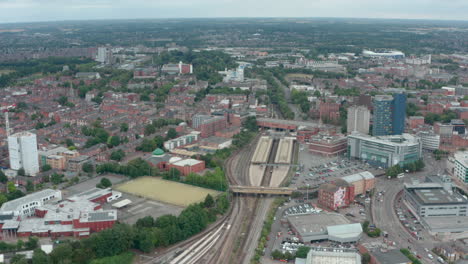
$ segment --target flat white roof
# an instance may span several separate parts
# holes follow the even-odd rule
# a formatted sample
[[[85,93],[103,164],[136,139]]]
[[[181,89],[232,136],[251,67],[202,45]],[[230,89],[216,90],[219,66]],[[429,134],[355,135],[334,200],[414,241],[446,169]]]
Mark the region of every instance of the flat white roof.
[[[39,191],[25,196],[8,202],[4,203],[0,209],[0,211],[14,211],[18,209],[18,207],[26,203],[39,200],[45,197],[47,197],[55,194],[61,192],[58,190],[48,189],[44,189],[46,190]]]
[[[128,205],[132,203],[132,201],[128,199],[124,199],[124,200],[117,202],[112,205],[113,207],[118,208],[118,209]]]
[[[193,166],[197,164],[201,163],[203,162],[198,160],[192,159],[183,159],[185,160],[178,161],[174,163],[173,164],[177,166]]]
[[[468,168],[468,152],[466,151],[462,152],[456,152],[454,155],[454,157],[456,160],[457,161],[466,168]]]

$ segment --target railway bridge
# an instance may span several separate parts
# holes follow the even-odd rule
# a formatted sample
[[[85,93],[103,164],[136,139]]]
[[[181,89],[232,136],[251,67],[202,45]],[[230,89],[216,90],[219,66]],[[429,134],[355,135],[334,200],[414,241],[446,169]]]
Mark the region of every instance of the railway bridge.
[[[230,190],[235,194],[248,194],[246,195],[252,194],[273,195],[286,196],[290,196],[293,192],[298,190],[296,188],[282,187],[273,187],[253,186],[230,186]]]

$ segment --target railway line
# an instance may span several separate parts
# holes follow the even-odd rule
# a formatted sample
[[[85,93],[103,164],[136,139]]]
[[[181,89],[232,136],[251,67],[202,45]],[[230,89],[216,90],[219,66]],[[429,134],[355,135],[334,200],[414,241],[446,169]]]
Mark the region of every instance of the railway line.
[[[255,252],[256,246],[263,226],[263,222],[274,198],[263,198],[247,196],[234,195],[231,200],[231,208],[221,219],[201,233],[185,241],[159,252],[158,256],[164,255],[161,257],[155,258],[143,263],[191,264],[196,263],[205,263],[209,264],[228,263],[236,264],[241,263],[249,263]],[[253,186],[249,175],[249,166],[256,150],[256,145],[260,138],[260,134],[251,144],[234,154],[225,161],[226,175],[231,185]],[[275,139],[271,144],[271,148],[268,154],[268,163],[273,163],[277,155],[279,140]],[[261,186],[270,186],[272,175],[272,169],[268,168],[262,176],[261,182]]]
[[[276,154],[278,150],[279,144],[279,140],[277,139],[273,139],[272,147],[267,160],[267,163],[271,164],[274,163],[274,162],[276,158]],[[261,182],[261,186],[270,186],[270,184],[273,172],[273,167],[271,167],[266,169]]]

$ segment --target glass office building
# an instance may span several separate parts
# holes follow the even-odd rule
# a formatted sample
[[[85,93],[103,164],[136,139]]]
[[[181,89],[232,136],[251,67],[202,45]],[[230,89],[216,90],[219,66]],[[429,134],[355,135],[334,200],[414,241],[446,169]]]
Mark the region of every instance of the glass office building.
[[[406,108],[406,95],[402,93],[391,95],[379,95],[374,98],[373,128],[372,135],[375,136],[400,135],[404,133],[405,126]]]

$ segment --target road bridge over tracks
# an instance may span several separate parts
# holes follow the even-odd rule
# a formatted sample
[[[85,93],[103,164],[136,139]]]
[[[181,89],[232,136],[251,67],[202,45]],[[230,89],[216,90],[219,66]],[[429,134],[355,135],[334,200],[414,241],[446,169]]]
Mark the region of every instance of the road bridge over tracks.
[[[296,188],[280,187],[273,187],[253,186],[231,186],[230,189],[233,193],[238,194],[256,194],[277,195],[284,195],[288,196],[292,194],[293,192],[298,190]]]

